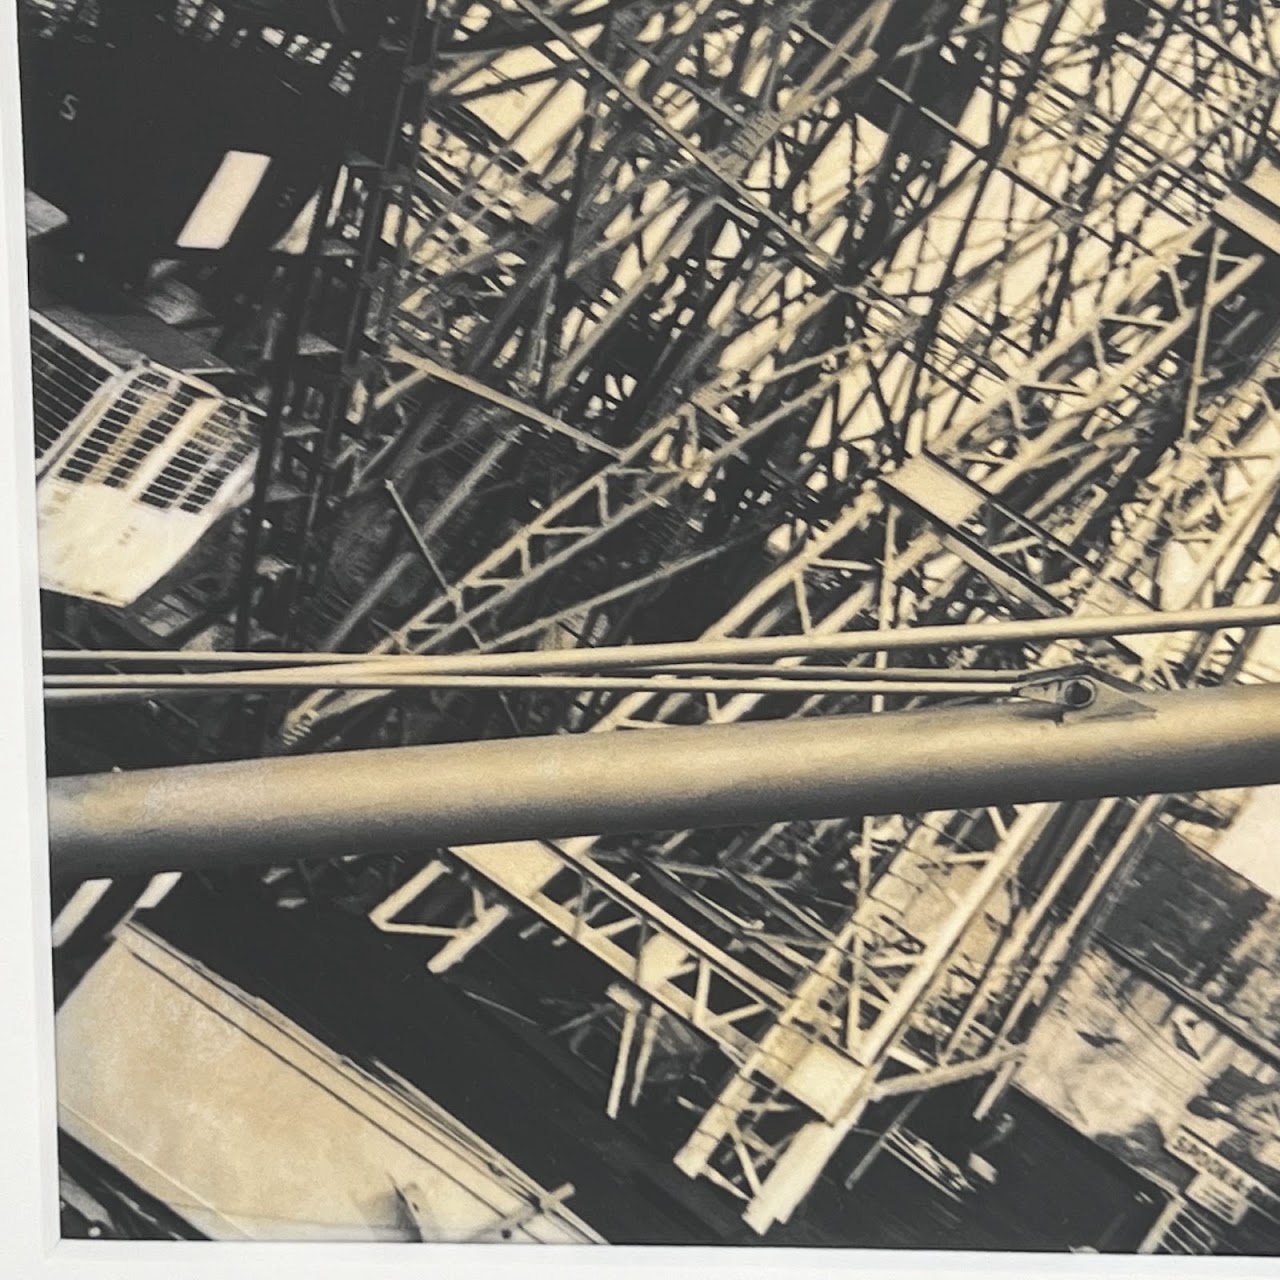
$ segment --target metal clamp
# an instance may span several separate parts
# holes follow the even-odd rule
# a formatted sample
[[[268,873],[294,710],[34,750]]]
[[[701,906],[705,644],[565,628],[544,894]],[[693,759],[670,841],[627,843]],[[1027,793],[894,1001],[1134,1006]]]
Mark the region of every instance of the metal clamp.
[[[1056,708],[1060,722],[1067,723],[1085,720],[1151,716],[1155,713],[1141,698],[1143,690],[1136,686],[1081,664],[1039,673],[1018,688],[1016,696],[1048,704]]]

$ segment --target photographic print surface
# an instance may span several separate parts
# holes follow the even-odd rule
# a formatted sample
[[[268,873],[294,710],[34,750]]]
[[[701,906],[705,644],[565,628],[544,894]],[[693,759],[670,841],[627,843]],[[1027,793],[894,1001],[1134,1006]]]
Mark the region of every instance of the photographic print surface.
[[[750,1245],[1280,1255],[1280,4],[1254,0],[18,0],[48,781],[61,1232],[75,1239]]]

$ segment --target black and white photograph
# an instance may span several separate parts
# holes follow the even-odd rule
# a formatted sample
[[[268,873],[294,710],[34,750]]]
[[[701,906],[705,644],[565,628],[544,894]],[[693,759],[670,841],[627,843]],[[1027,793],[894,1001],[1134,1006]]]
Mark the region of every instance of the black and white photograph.
[[[36,547],[20,607],[36,633],[42,1012],[50,1027],[48,1200],[82,1257],[126,1243],[256,1243],[468,1246],[493,1265],[505,1246],[677,1246],[834,1255],[849,1275],[874,1253],[1036,1255],[1280,1258],[1280,0],[14,0],[25,268],[15,461]]]

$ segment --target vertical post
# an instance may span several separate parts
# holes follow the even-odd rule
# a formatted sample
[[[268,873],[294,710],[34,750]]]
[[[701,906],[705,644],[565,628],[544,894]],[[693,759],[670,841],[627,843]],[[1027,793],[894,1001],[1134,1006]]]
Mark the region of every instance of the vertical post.
[[[625,1008],[618,1050],[606,1106],[606,1113],[610,1119],[617,1119],[619,1113],[638,1017],[638,1008],[634,1005],[629,1005]]]
[[[1136,1251],[1139,1255],[1147,1255],[1156,1253],[1163,1242],[1169,1228],[1183,1210],[1184,1205],[1181,1197],[1176,1195],[1171,1197],[1146,1234]]]

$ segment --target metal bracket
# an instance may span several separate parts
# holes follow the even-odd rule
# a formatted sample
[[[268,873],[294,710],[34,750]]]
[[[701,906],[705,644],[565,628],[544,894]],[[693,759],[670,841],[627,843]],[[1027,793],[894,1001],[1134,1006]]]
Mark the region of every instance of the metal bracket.
[[[403,1227],[412,1233],[413,1242],[430,1243],[439,1239],[439,1226],[431,1220],[426,1205],[426,1199],[421,1190],[416,1184],[403,1185],[392,1179],[397,1209],[397,1215]]]
[[[1066,723],[1102,719],[1149,717],[1156,713],[1142,700],[1143,689],[1083,664],[1038,673],[1019,687],[1016,696],[1050,705],[1057,709],[1059,722]]]

